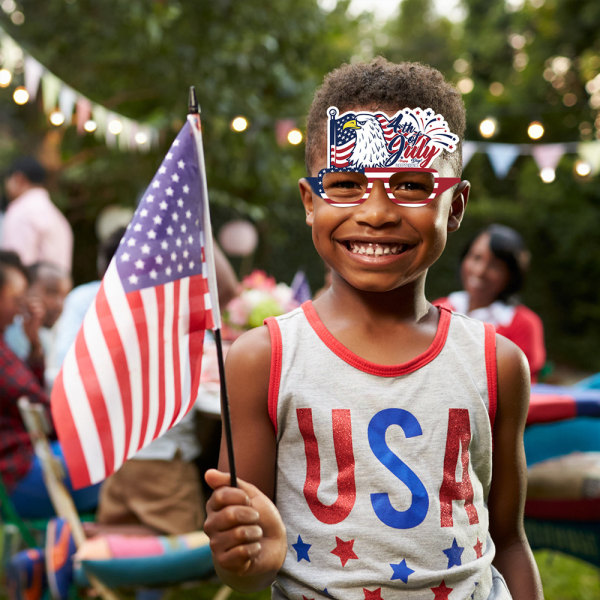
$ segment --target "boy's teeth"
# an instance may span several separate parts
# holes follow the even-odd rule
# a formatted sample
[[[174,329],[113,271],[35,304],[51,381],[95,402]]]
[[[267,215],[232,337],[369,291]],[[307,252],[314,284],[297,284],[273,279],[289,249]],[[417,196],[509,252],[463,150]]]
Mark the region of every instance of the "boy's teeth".
[[[400,253],[404,248],[402,245],[394,244],[362,243],[358,242],[349,242],[348,246],[351,252],[363,255],[375,256],[379,257],[385,255],[395,255]]]

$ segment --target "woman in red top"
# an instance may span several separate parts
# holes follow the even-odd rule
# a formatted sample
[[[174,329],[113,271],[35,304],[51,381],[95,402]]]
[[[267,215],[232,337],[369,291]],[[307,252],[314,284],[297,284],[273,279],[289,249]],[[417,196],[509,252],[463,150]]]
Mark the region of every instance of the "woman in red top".
[[[532,380],[536,381],[538,375],[546,360],[546,354],[542,321],[536,313],[517,301],[515,297],[522,287],[529,262],[529,255],[522,238],[515,230],[502,225],[494,224],[479,232],[467,246],[461,256],[460,273],[463,289],[437,301],[438,305],[445,305],[453,310],[493,324],[498,333],[510,339],[522,349],[529,362]]]

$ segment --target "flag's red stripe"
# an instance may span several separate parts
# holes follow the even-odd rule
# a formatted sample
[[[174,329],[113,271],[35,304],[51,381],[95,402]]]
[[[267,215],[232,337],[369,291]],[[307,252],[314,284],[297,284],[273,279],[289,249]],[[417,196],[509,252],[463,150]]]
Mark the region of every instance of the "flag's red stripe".
[[[191,401],[195,401],[198,391],[200,379],[203,344],[206,326],[207,314],[205,306],[204,295],[208,290],[207,282],[204,277],[199,275],[190,277],[189,290],[190,318],[189,321],[189,348],[191,379]]]
[[[99,323],[102,331],[111,357],[121,396],[124,419],[124,448],[122,457],[116,457],[118,466],[126,460],[131,434],[131,388],[129,378],[129,367],[120,334],[113,316],[106,295],[104,280],[96,296],[96,311]]]
[[[175,280],[173,287],[173,303],[174,309],[172,327],[173,370],[174,378],[174,407],[173,416],[171,420],[170,426],[173,426],[175,420],[178,416],[181,408],[182,399],[181,386],[181,370],[179,350],[179,335],[178,328],[180,311],[179,306],[181,289],[180,288],[181,280]]]
[[[154,335],[157,335],[159,375],[158,388],[158,410],[157,421],[155,431],[152,439],[155,439],[160,433],[165,417],[165,379],[164,332],[164,320],[165,300],[164,289],[162,285],[155,288],[156,293],[157,311],[157,330]]]
[[[99,437],[102,450],[102,457],[105,473],[111,473],[114,467],[114,449],[111,424],[109,415],[98,379],[83,332],[82,327],[75,338],[75,354],[82,384],[93,416],[95,427]],[[98,461],[101,457],[94,457]]]
[[[66,395],[63,379],[63,373],[62,368],[53,385],[51,411],[54,425],[67,465],[72,485],[76,489],[91,485],[90,476],[77,429],[72,416]]]
[[[142,404],[141,425],[139,439],[134,441],[136,451],[140,449],[144,441],[148,423],[149,405],[149,350],[148,321],[146,317],[140,290],[127,294],[128,303],[131,309],[136,329],[139,346],[141,367]]]

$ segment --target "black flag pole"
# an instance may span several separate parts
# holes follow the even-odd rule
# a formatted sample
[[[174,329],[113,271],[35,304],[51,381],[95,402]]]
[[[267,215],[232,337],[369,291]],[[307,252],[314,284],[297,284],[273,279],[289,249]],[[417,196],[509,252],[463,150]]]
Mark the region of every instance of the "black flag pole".
[[[237,487],[237,480],[235,466],[232,432],[228,395],[225,376],[221,330],[220,308],[217,295],[216,272],[213,248],[212,233],[208,203],[208,196],[206,186],[206,177],[202,142],[197,144],[199,163],[203,180],[204,192],[204,218],[205,252],[209,275],[209,289],[211,293],[214,327],[213,331],[216,345],[220,386],[221,408],[221,415],[226,442],[230,473],[231,486]],[[200,110],[194,86],[189,87],[188,114],[195,115],[199,118]]]

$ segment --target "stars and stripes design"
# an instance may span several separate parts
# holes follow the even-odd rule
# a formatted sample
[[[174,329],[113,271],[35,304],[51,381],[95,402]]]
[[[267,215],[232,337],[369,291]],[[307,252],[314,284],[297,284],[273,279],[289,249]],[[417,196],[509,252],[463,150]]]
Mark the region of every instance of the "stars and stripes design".
[[[198,392],[204,331],[214,325],[211,303],[208,280],[214,267],[212,261],[205,261],[205,252],[212,258],[212,236],[205,231],[208,208],[198,118],[191,115],[172,145],[142,199],[101,284],[99,291],[64,362],[52,392],[52,415],[74,487],[81,487],[101,481],[117,469],[126,460],[181,420],[194,403]]]
[[[338,119],[334,119],[330,122],[329,147],[330,154],[329,158],[330,166],[338,168],[346,167],[350,164],[348,160],[354,149],[356,142],[356,134],[354,130],[349,128],[344,129],[344,125],[357,117],[354,113],[347,113]]]
[[[409,162],[412,167],[429,166],[433,157],[443,150],[454,153],[460,138],[451,132],[444,117],[430,108],[404,108],[391,117],[384,114],[363,112],[359,113],[347,112],[338,117],[339,112],[336,107],[329,107],[328,112],[329,125],[328,134],[328,143],[329,151],[328,168],[343,168],[354,164],[351,158],[357,142],[356,127],[343,128],[348,122],[374,118],[378,122],[385,141],[387,155],[386,164]],[[426,154],[422,150],[426,145],[430,149]],[[397,154],[398,158],[390,158]]]
[[[331,549],[327,548],[327,552],[337,557],[340,566],[345,569],[352,569],[353,564],[360,564],[361,556],[355,552],[356,539],[343,539],[334,535],[331,541]],[[298,563],[302,561],[312,564],[317,568],[321,568],[325,559],[324,554],[319,558],[319,550],[311,544],[306,541],[308,538],[299,534],[296,542],[291,545]],[[418,570],[409,565],[410,559],[403,558],[398,562],[389,564],[391,574],[389,578],[390,582],[396,582],[398,590],[406,590],[415,589],[408,585],[410,577],[415,573],[419,574]],[[445,548],[441,547],[438,559],[438,571],[451,570],[453,566],[462,566],[464,547],[460,546],[454,537],[449,546]],[[445,581],[441,579],[438,584],[428,589],[432,592],[431,600],[451,600],[453,588],[446,585]],[[375,589],[363,588],[364,599],[377,598],[381,600],[385,600],[387,593],[380,588]],[[477,543],[472,546],[475,558],[481,558],[483,545],[477,537]],[[303,600],[315,600],[303,595]],[[325,587],[323,594],[330,597]],[[479,583],[475,581],[474,585],[476,590]]]

